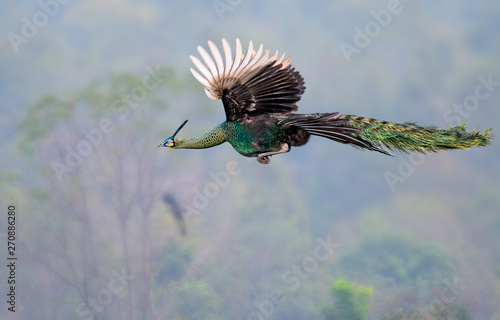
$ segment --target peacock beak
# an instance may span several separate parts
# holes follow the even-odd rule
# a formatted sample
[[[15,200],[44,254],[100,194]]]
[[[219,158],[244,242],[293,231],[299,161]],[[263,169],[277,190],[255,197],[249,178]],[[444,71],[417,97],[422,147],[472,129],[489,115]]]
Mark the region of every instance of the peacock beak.
[[[177,134],[183,127],[188,121],[189,120],[185,120],[179,127],[172,136],[164,140],[158,147],[174,147],[175,141],[174,139]]]
[[[173,147],[174,145],[174,138],[172,137],[170,137],[166,139],[159,145],[157,146],[159,147]]]

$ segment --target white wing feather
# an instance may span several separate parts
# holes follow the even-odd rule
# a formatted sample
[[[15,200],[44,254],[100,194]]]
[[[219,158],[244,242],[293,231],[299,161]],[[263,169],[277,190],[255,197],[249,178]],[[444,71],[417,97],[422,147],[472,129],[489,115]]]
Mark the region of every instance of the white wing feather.
[[[210,72],[203,64],[199,59],[194,56],[191,55],[190,58],[191,59],[193,63],[203,75],[209,83],[210,81],[211,83],[212,76]]]
[[[243,83],[248,80],[263,67],[271,63],[274,66],[281,64],[283,69],[289,66],[291,62],[290,57],[283,62],[285,55],[284,53],[278,60],[278,50],[273,56],[269,57],[269,49],[264,52],[262,43],[256,53],[252,41],[250,41],[246,54],[242,55],[242,47],[241,42],[237,37],[234,57],[232,57],[232,50],[227,40],[222,38],[222,46],[224,54],[224,60],[216,45],[212,41],[208,41],[208,45],[211,53],[211,55],[202,47],[198,45],[197,49],[203,61],[192,55],[189,57],[198,70],[198,72],[192,68],[190,69],[193,75],[205,88],[206,93],[209,98],[216,100],[222,98],[222,91],[229,88],[239,81]]]
[[[221,54],[220,53],[220,52],[216,46],[212,41],[208,41],[208,44],[213,57],[214,57],[217,67],[218,75],[220,75],[222,78],[224,74],[224,66]]]
[[[233,63],[231,48],[229,44],[225,38],[223,38],[222,41],[225,59],[226,61],[223,76],[226,77],[229,73],[230,70]]]
[[[211,85],[208,81],[207,79],[206,79],[197,72],[192,68],[190,68],[190,70],[195,78],[206,87],[210,87]]]
[[[263,45],[261,44],[257,52],[258,53],[255,53],[250,61],[245,65],[240,68],[242,69],[237,71],[239,72],[234,76],[239,76],[242,78],[244,78],[247,74],[249,72],[253,70],[252,68],[256,63],[259,59],[262,53],[263,49]]]
[[[213,60],[206,50],[203,47],[199,46],[197,47],[198,51],[205,62],[206,66],[208,67],[213,77],[213,81],[214,80],[217,78],[218,74],[217,69]]]

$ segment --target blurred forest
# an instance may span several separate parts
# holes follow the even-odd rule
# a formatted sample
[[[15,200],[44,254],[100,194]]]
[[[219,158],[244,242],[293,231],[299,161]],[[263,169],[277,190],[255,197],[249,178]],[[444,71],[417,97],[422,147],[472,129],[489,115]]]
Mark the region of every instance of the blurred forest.
[[[320,138],[275,158],[265,166],[237,154],[229,144],[206,150],[173,150],[156,147],[186,119],[190,120],[179,136],[200,136],[225,119],[221,101],[210,101],[189,71],[189,54],[196,54],[196,47],[226,37],[232,45],[238,36],[246,49],[249,40],[292,56],[293,66],[304,76],[307,88],[298,110],[303,113],[336,111],[398,122],[409,120],[442,127],[465,122],[468,128],[490,129],[497,135],[500,121],[500,36],[500,4],[484,1],[402,1],[395,8],[390,1],[320,2],[280,1],[147,1],[115,0],[106,2],[42,0],[0,4],[1,53],[0,174],[0,257],[2,266],[7,264],[7,206],[13,204],[17,207],[16,313],[9,311],[7,303],[0,303],[0,319],[285,319],[500,319],[500,277],[500,149],[496,140],[487,148],[423,155],[398,154],[394,157],[361,151]],[[0,267],[0,292],[5,298],[9,271],[6,266]]]

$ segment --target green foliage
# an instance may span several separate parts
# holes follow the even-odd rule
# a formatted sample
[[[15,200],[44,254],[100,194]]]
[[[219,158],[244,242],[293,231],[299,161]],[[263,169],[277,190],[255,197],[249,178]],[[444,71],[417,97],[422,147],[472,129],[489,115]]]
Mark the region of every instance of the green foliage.
[[[338,264],[339,271],[353,279],[362,279],[373,278],[378,279],[380,284],[391,286],[404,286],[418,288],[422,291],[426,292],[431,288],[442,284],[443,279],[448,279],[454,270],[454,268],[446,251],[436,245],[419,243],[410,237],[393,234],[367,237],[357,246],[342,256]]]
[[[368,319],[370,300],[372,292],[372,288],[359,286],[358,288],[353,287],[349,282],[341,278],[336,281],[330,288],[331,294],[335,298],[333,305],[323,306],[322,311],[325,319],[330,320],[338,319],[341,320],[359,320]]]
[[[165,67],[157,70],[150,70],[154,73],[155,81],[151,87],[146,87],[143,77],[129,72],[121,72],[112,75],[107,79],[95,81],[78,92],[72,92],[60,95],[50,94],[44,95],[29,106],[26,111],[26,115],[18,125],[18,129],[21,133],[18,145],[23,152],[30,154],[34,151],[37,142],[48,140],[55,135],[61,135],[57,131],[58,126],[63,125],[66,132],[70,129],[85,129],[99,127],[99,121],[105,117],[112,119],[118,117],[115,123],[126,124],[124,120],[128,117],[131,111],[139,109],[142,117],[158,110],[163,110],[168,106],[163,96],[167,83],[171,92],[183,92],[191,88],[172,78],[173,70]],[[134,117],[140,128],[142,118]]]
[[[455,304],[450,304],[441,309],[433,310],[427,314],[423,314],[412,308],[408,310],[403,310],[391,312],[384,315],[380,320],[415,320],[419,319],[436,320],[469,320],[474,319],[469,311],[463,307]]]
[[[77,304],[69,306],[70,311],[58,308],[62,318],[75,317],[76,306],[88,300],[97,301],[95,318],[115,318],[107,314],[123,314],[122,303],[126,302],[128,315],[134,319],[139,311],[149,315],[140,318],[157,319],[175,298],[174,294],[194,284],[184,275],[192,264],[193,248],[165,238],[165,233],[156,233],[155,240],[166,244],[161,261],[155,266],[151,256],[151,223],[147,219],[155,209],[151,188],[163,177],[157,173],[165,165],[154,161],[159,129],[163,123],[158,114],[173,101],[166,98],[165,81],[149,81],[150,89],[143,86],[143,76],[126,73],[120,73],[102,81],[90,84],[77,92],[43,96],[28,107],[26,115],[18,126],[18,146],[26,157],[27,168],[19,179],[13,172],[0,173],[0,186],[9,186],[3,193],[9,195],[9,202],[19,198],[11,195],[15,192],[24,197],[24,201],[15,201],[29,221],[22,229],[27,255],[28,274],[23,276],[35,284],[41,273],[50,278],[57,274],[50,286],[60,288],[50,293],[52,300],[72,299]],[[108,293],[108,283],[116,284],[110,298],[114,303],[102,303],[97,296],[103,292]],[[43,308],[46,314],[53,314],[44,301],[33,305],[32,309]],[[26,181],[30,182],[19,192],[13,186]],[[144,297],[151,298],[148,310],[144,311]],[[151,307],[156,301],[159,311]],[[63,169],[56,171],[54,164]],[[131,276],[136,281],[127,281]]]
[[[18,129],[22,134],[18,145],[21,150],[29,154],[33,152],[37,141],[47,138],[54,126],[62,120],[70,118],[74,112],[74,104],[73,97],[63,98],[53,95],[45,95],[32,104],[27,109],[27,116],[18,124]]]
[[[172,281],[178,281],[183,277],[192,259],[193,253],[193,249],[191,246],[183,245],[173,240],[166,244],[160,256],[160,261],[157,272],[154,278],[158,285],[165,285]]]
[[[175,312],[177,316],[184,319],[197,320],[213,320],[220,319],[218,312],[222,305],[222,299],[211,289],[209,284],[204,280],[192,280],[186,283],[182,290],[177,293],[175,300]]]

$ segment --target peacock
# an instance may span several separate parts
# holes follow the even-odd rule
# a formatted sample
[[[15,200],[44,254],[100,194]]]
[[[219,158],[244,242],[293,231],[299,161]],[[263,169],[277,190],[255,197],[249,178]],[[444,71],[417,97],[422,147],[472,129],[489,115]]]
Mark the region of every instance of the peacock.
[[[207,41],[211,55],[201,46],[196,47],[204,62],[191,54],[190,59],[198,70],[190,69],[194,77],[204,86],[207,96],[214,100],[221,99],[225,110],[226,120],[202,136],[188,139],[175,138],[188,120],[184,121],[173,134],[158,146],[179,149],[205,149],[229,142],[236,151],[245,157],[256,157],[259,163],[268,165],[271,156],[288,152],[294,147],[298,147],[307,143],[311,136],[318,136],[366,150],[376,151],[388,155],[392,155],[389,151],[428,153],[444,149],[464,149],[488,145],[491,141],[491,129],[483,133],[475,131],[467,131],[464,124],[442,130],[432,126],[421,126],[411,122],[396,123],[353,115],[343,115],[339,112],[302,114],[296,113],[298,107],[297,103],[306,89],[303,77],[291,65],[291,57],[285,58],[285,53],[278,58],[278,51],[270,57],[269,49],[264,52],[262,43],[256,52],[250,40],[246,54],[243,53],[241,41],[237,38],[234,57],[227,39],[222,39],[223,56],[213,41]]]

